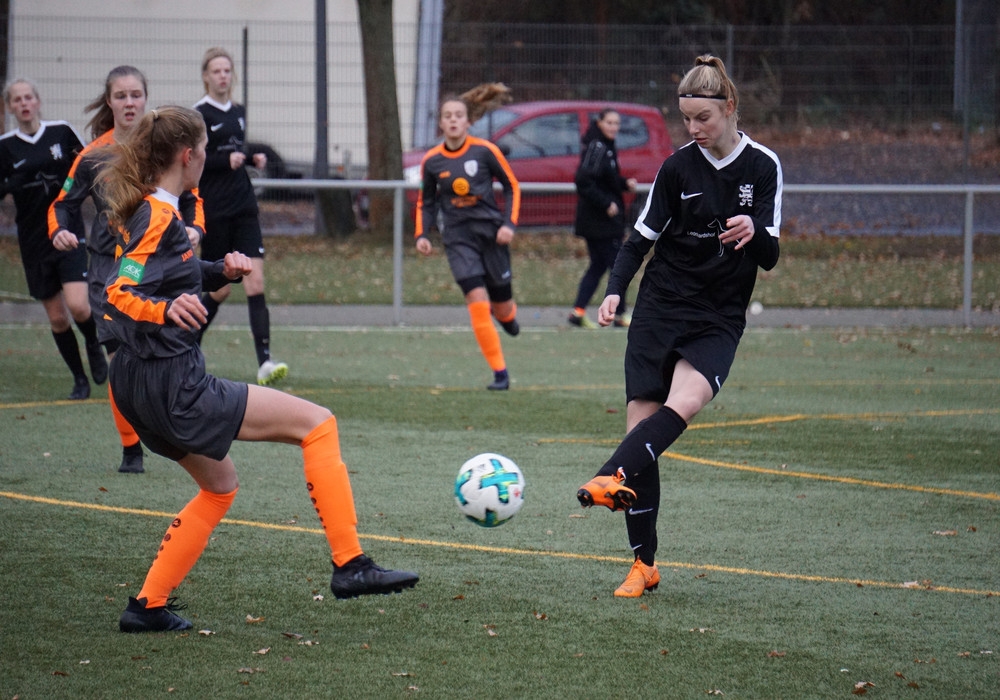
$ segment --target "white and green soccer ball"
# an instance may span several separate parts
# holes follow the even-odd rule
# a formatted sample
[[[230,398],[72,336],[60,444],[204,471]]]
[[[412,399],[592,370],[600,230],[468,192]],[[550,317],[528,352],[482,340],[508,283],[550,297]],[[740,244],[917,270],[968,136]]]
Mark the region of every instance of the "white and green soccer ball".
[[[459,509],[466,518],[483,527],[495,527],[514,517],[523,505],[525,479],[517,464],[505,456],[493,453],[482,453],[466,461],[460,469],[456,477],[454,491]]]

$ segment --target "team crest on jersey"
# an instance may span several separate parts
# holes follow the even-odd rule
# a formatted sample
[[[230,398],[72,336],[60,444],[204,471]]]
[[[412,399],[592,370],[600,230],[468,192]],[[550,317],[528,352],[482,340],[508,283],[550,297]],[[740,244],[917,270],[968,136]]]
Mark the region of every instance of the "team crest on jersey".
[[[452,186],[453,191],[456,195],[463,196],[469,194],[470,188],[469,182],[464,178],[459,177],[453,181]]]
[[[744,184],[739,187],[739,202],[740,206],[753,207],[753,184]]]
[[[61,144],[57,143],[50,147],[50,152],[54,160],[63,160],[63,153]]]
[[[474,177],[478,172],[478,161],[471,160],[464,162],[464,169],[466,173],[469,177]]]

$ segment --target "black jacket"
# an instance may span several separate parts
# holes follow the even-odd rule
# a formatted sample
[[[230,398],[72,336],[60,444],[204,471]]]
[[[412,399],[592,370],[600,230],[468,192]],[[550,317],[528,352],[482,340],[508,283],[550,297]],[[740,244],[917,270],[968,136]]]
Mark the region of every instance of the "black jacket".
[[[596,124],[593,120],[582,139],[583,149],[580,162],[575,177],[575,183],[578,195],[575,224],[575,234],[586,239],[595,239],[623,237],[625,228],[625,211],[623,194],[627,189],[627,180],[620,175],[614,140],[607,139]],[[617,203],[619,212],[615,217],[608,217],[607,209],[612,202]]]

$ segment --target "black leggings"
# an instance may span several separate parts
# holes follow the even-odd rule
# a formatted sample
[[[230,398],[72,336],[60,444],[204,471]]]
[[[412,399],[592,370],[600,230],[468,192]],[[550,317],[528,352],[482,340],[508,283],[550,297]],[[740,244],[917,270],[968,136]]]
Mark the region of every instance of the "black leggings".
[[[623,241],[619,238],[610,238],[606,239],[595,239],[586,241],[590,262],[579,283],[578,292],[574,305],[575,308],[586,308],[590,302],[605,272],[609,272],[613,269],[616,258]],[[615,314],[624,314],[626,310],[625,299],[621,299]]]

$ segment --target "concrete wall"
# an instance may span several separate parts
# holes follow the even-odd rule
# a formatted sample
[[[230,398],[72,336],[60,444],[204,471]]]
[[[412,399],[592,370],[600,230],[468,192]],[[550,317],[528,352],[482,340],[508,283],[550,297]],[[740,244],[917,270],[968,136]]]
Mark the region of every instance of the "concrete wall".
[[[89,117],[81,112],[86,104],[101,94],[107,71],[120,64],[134,65],[145,73],[149,82],[149,107],[172,103],[191,105],[201,97],[200,61],[205,48],[221,44],[235,56],[238,79],[233,98],[248,105],[248,138],[270,144],[288,161],[311,162],[315,154],[315,87],[314,2],[307,0],[106,0],[85,3],[78,0],[11,0],[9,78],[30,77],[39,85],[45,119],[67,119],[82,132]],[[330,164],[363,165],[366,158],[363,70],[356,0],[327,0],[330,110]],[[404,147],[409,145],[414,97],[419,0],[394,1],[395,58]],[[247,31],[248,76],[242,75],[244,27]],[[7,129],[15,126],[8,116]]]

